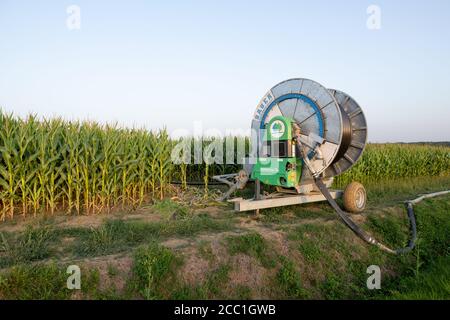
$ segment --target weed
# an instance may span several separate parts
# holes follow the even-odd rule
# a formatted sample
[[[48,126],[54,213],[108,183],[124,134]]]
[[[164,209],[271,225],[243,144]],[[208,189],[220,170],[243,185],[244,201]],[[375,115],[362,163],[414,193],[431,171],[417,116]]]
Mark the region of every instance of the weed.
[[[330,273],[326,278],[321,284],[320,287],[321,292],[324,298],[328,300],[342,299],[344,298],[343,293],[344,295],[344,291],[343,288],[345,284],[340,276]]]
[[[163,199],[165,200],[157,201],[153,206],[153,208],[159,213],[163,214],[166,218],[167,219],[182,219],[190,216],[190,209],[185,206],[169,199]]]
[[[307,292],[302,288],[300,276],[299,272],[295,268],[295,266],[293,262],[284,256],[280,257],[281,266],[276,276],[276,279],[286,298],[293,299],[303,299],[308,297]]]
[[[1,276],[0,287],[0,298],[5,299],[43,300],[52,299],[68,299],[72,293],[66,287],[66,282],[67,276],[63,270],[59,268],[54,264],[48,265],[22,265],[14,267]]]
[[[235,236],[226,238],[228,249],[230,254],[234,255],[238,253],[242,253],[247,254],[254,257],[265,267],[271,268],[275,266],[275,261],[269,254],[270,250],[266,242],[263,237],[259,234],[254,232],[239,236]]]
[[[450,270],[448,267],[450,264],[450,257],[448,256],[438,258],[419,274],[413,277],[403,277],[395,287],[391,286],[390,293],[392,294],[392,298],[397,299],[412,299],[417,300],[432,299],[434,300],[439,299],[448,300],[450,297]]]
[[[287,208],[283,207],[276,207],[272,208],[266,209],[261,210],[260,215],[261,213],[261,220],[262,222],[271,223],[282,223],[286,220],[283,216],[283,214],[285,214],[287,210]]]
[[[0,233],[0,253],[4,253],[0,257],[0,266],[6,267],[10,265],[35,261],[44,259],[48,257],[50,253],[49,243],[54,239],[54,232],[49,226],[40,226],[34,227],[30,225],[19,235],[19,237],[15,239],[11,236],[6,236],[2,233]]]
[[[229,273],[231,269],[230,265],[225,264],[221,265],[217,268],[211,272],[209,274],[206,281],[205,288],[208,293],[208,296],[212,295],[216,296],[220,295],[224,286],[228,281],[229,277]]]
[[[321,250],[315,241],[310,239],[305,239],[300,243],[298,248],[307,262],[315,262],[319,260],[323,255],[322,251]]]
[[[407,225],[407,221],[396,216],[387,214],[383,217],[376,215],[369,215],[368,218],[369,225],[389,246],[398,247],[403,246],[407,239],[408,234],[406,229]]]
[[[107,267],[107,270],[109,277],[116,277],[119,273],[119,272],[118,268],[114,265],[110,263],[109,263]]]
[[[172,299],[179,300],[208,299],[227,298],[223,293],[223,289],[225,285],[229,279],[229,274],[231,267],[226,264],[222,264],[215,269],[210,271],[207,275],[206,279],[201,284],[192,286],[186,285],[179,286],[176,290],[174,290],[170,298]]]
[[[203,240],[199,243],[198,248],[198,250],[199,256],[206,260],[211,264],[212,263],[217,259],[212,251],[211,244],[208,242],[204,240]]]
[[[222,231],[229,230],[233,228],[232,222],[227,220],[223,221],[216,220],[205,214],[201,214],[191,217],[193,218],[172,221],[172,223],[164,224],[161,231],[161,235],[168,236],[178,235],[179,236],[191,236],[196,234],[202,231]]]
[[[81,280],[81,288],[83,293],[87,296],[94,297],[98,295],[98,289],[100,281],[100,274],[98,269],[96,268],[92,268],[94,269],[87,270],[83,270],[81,274],[82,275]]]
[[[248,300],[252,299],[252,290],[248,286],[242,285],[237,285],[234,289],[232,299],[239,300]]]
[[[81,256],[91,255],[109,254],[115,250],[119,250],[117,246],[121,236],[120,231],[124,225],[123,221],[113,221],[111,220],[97,228],[91,228],[89,232],[84,240],[77,244],[76,250]]]
[[[180,263],[180,259],[176,257],[172,251],[164,247],[154,244],[140,248],[136,252],[134,258],[133,272],[134,278],[134,284],[139,293],[146,299],[154,299],[163,298],[168,296],[175,283],[175,269]]]
[[[48,227],[36,227],[29,226],[20,238],[17,250],[21,261],[33,261],[42,259],[48,257],[49,253],[49,242],[52,238],[52,230]]]

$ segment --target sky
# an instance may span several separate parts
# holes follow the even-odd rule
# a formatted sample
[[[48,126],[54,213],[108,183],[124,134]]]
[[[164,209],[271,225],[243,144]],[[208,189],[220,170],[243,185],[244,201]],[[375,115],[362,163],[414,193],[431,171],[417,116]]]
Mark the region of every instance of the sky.
[[[386,1],[382,0],[310,1],[100,1],[47,1],[0,0],[0,108],[22,117],[32,112],[40,117],[62,117],[69,120],[93,120],[103,123],[118,123],[123,126],[153,129],[165,127],[172,133],[182,129],[192,131],[200,126],[206,133],[213,128],[220,131],[249,129],[252,116],[261,97],[274,85],[289,78],[310,78],[327,87],[347,92],[361,105],[367,118],[370,142],[449,141],[450,134],[450,1]],[[66,22],[74,16],[66,11],[73,4],[80,9],[80,29],[69,28]],[[371,4],[379,7],[379,29],[368,28],[367,21],[373,21],[373,12],[366,12]]]

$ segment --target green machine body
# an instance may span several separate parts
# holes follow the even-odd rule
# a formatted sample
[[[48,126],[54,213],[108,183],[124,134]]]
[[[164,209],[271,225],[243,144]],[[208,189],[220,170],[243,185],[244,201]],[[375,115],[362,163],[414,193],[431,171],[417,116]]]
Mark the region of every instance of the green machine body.
[[[263,183],[269,185],[277,186],[285,188],[296,188],[299,184],[302,172],[302,160],[297,153],[293,132],[293,126],[294,120],[288,117],[276,116],[267,123],[263,132],[263,139],[256,163],[253,167],[251,175],[251,179],[257,179]]]

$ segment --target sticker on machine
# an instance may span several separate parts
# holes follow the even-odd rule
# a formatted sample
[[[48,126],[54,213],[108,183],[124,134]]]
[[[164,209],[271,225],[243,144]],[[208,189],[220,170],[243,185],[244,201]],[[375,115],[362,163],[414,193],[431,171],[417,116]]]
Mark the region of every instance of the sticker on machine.
[[[285,125],[283,121],[279,120],[274,120],[276,121],[273,121],[270,127],[270,132],[272,137],[274,138],[278,138],[282,137],[285,132]]]

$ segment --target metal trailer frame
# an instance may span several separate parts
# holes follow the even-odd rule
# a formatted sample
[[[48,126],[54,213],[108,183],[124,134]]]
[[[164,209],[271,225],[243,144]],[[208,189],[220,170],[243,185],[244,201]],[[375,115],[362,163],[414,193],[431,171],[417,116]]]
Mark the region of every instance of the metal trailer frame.
[[[276,192],[268,196],[264,197],[260,199],[252,199],[234,198],[227,201],[234,204],[234,210],[238,212],[271,208],[285,206],[309,203],[324,201],[328,201],[323,194],[319,192],[312,192],[308,194],[289,194]],[[333,199],[341,198],[343,194],[343,190],[330,190],[330,193]]]
[[[227,202],[233,203],[235,211],[240,212],[278,207],[316,202],[327,201],[324,195],[316,187],[315,189],[311,183],[307,185],[311,191],[307,192],[296,193],[295,191],[289,192],[282,192],[282,190],[266,195],[262,195],[262,184],[258,179],[254,180],[254,198],[246,199],[241,197],[229,199],[228,198],[232,193],[239,189],[243,189],[248,181],[248,175],[242,173],[243,169],[239,174],[228,174],[216,176],[213,176],[213,179],[229,186],[229,190],[220,199],[220,201],[228,199]],[[343,190],[329,190],[332,198],[335,199],[343,197]],[[329,186],[332,184],[333,178],[331,178],[326,181],[326,185]]]

